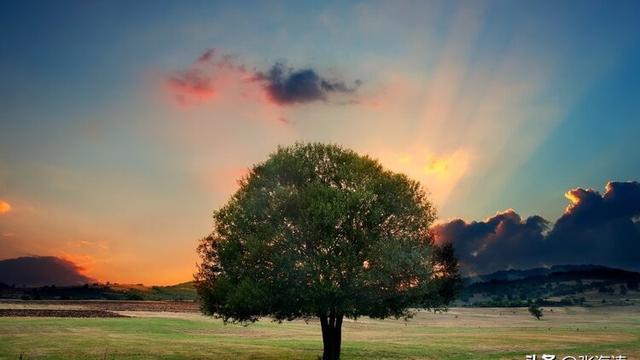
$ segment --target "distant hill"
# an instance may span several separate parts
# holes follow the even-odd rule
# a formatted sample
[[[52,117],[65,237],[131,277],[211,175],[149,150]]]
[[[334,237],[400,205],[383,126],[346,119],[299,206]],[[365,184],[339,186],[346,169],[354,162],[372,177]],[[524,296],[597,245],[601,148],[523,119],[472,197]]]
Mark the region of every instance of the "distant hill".
[[[14,284],[19,287],[34,287],[54,284],[58,286],[67,286],[80,285],[95,282],[95,280],[81,273],[82,269],[72,262],[63,258],[51,256],[27,256],[17,258],[0,260],[0,283],[10,284]]]
[[[73,286],[58,286],[22,287],[10,286],[0,282],[0,299],[51,300],[86,300],[90,299],[109,300],[174,300],[193,301],[197,299],[197,295],[193,282],[186,282],[180,284],[168,286],[152,286],[148,287],[141,284],[102,284],[98,283]]]
[[[640,273],[594,265],[560,265],[547,268],[538,268],[522,270],[507,270],[466,278],[465,283],[457,304],[465,306],[523,306],[533,302],[543,305],[575,305],[592,306],[605,304],[610,305],[627,305],[640,303],[640,293],[638,289],[640,281]]]
[[[468,282],[484,282],[494,280],[516,280],[528,278],[536,276],[542,276],[554,273],[578,271],[590,271],[605,270],[609,268],[597,265],[556,265],[549,267],[542,267],[523,270],[517,269],[513,269],[497,271],[489,274],[479,275],[466,278]]]

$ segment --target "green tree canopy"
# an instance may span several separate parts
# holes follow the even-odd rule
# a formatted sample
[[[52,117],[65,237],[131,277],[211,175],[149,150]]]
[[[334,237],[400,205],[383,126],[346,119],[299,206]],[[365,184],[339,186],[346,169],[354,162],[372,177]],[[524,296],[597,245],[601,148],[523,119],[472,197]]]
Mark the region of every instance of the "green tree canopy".
[[[214,213],[214,228],[212,234],[202,240],[199,246],[200,263],[196,281],[204,313],[221,317],[225,321],[252,322],[263,316],[270,316],[278,320],[319,317],[322,327],[325,359],[339,359],[342,318],[375,317],[408,317],[415,308],[440,309],[452,300],[459,279],[458,268],[451,246],[435,247],[429,228],[435,218],[435,212],[420,184],[402,175],[386,170],[375,160],[335,145],[313,144],[298,144],[290,147],[281,147],[265,162],[255,165],[247,176],[240,181],[240,188],[225,205]]]

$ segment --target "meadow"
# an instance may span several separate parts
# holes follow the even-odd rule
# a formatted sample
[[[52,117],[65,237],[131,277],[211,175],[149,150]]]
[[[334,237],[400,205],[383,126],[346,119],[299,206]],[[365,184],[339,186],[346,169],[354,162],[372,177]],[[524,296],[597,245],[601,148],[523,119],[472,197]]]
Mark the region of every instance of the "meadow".
[[[365,318],[354,321],[345,321],[343,331],[343,359],[525,359],[526,354],[586,355],[624,355],[628,359],[640,359],[640,307],[608,307],[590,308],[568,307],[547,309],[542,321],[535,320],[522,308],[454,308],[445,313],[420,312],[411,320],[373,320]],[[195,313],[186,313],[143,311],[123,311],[119,314],[133,316],[126,318],[92,318],[6,317],[0,318],[0,359],[234,359],[317,359],[323,350],[318,321],[298,321],[279,323],[264,319],[248,326],[233,324],[224,325],[221,320],[205,317]]]

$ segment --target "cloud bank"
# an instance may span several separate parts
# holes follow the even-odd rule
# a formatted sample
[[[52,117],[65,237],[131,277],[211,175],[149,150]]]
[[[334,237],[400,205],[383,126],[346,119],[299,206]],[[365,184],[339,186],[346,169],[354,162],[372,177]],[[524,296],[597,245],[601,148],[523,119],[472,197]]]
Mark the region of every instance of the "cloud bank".
[[[87,283],[95,282],[95,280],[81,273],[84,270],[71,261],[57,257],[51,256],[29,256],[3,260],[0,260],[0,282],[10,285],[14,284],[17,286],[38,286],[53,285],[60,286],[79,285]]]
[[[539,216],[534,216],[524,219],[512,209],[508,210],[483,221],[466,222],[460,219],[436,225],[432,229],[437,242],[441,243],[449,242],[453,243],[464,270],[469,273],[484,273],[511,268],[523,268],[556,264],[580,264],[589,263],[636,270],[640,270],[640,183],[635,182],[610,182],[606,185],[604,195],[592,189],[578,188],[568,191],[565,195],[570,202],[564,213],[549,230],[548,221]]]

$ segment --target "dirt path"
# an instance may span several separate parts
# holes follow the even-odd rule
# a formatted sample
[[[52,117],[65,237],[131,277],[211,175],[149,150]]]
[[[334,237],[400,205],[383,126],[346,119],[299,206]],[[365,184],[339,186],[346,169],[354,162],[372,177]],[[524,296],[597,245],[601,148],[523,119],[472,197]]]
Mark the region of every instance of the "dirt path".
[[[109,311],[101,310],[71,310],[49,309],[0,309],[0,317],[63,317],[86,318],[95,318],[93,317],[105,318],[128,317],[128,316]]]

